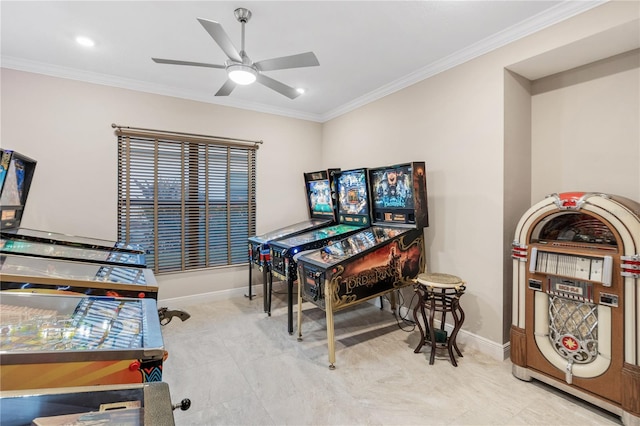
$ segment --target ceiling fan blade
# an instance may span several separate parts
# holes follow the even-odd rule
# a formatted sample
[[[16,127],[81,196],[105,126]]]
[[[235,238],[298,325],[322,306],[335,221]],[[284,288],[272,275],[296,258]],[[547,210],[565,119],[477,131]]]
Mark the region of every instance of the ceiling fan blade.
[[[227,80],[214,96],[228,96],[233,90],[236,86],[236,83],[229,79],[227,79]]]
[[[217,22],[201,18],[197,18],[198,20],[204,28],[230,59],[237,62],[242,62],[242,58],[229,37],[221,25]]]
[[[283,95],[291,99],[294,99],[300,95],[297,90],[278,81],[259,73],[257,76],[257,81],[262,84]]]
[[[313,52],[306,52],[300,54],[276,58],[259,61],[254,64],[260,71],[267,71],[283,69],[317,66],[319,65],[319,61]]]
[[[224,65],[212,64],[196,62],[185,61],[177,60],[165,59],[155,58],[151,58],[154,62],[164,64],[184,65],[191,66],[204,67],[221,69],[225,69],[227,67]]]

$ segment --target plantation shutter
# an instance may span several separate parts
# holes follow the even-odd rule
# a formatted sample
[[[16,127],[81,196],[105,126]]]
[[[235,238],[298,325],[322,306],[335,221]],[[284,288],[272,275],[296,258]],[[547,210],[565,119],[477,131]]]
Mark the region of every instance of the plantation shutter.
[[[255,233],[255,178],[257,142],[226,139],[209,136],[118,127],[116,132],[118,140],[118,240],[140,244],[148,250],[147,263],[156,273],[164,273],[240,264],[248,262],[247,238]]]

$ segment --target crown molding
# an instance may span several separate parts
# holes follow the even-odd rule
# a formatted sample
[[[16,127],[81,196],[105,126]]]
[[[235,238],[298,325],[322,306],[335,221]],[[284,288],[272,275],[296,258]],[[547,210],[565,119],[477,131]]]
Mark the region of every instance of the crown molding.
[[[317,122],[320,122],[321,118],[318,114],[314,114],[288,109],[283,109],[263,104],[239,100],[232,98],[221,98],[212,100],[210,96],[204,95],[199,91],[187,90],[130,79],[104,74],[86,71],[8,56],[0,56],[0,67],[45,75],[101,85],[160,95],[248,110],[258,112]]]
[[[221,98],[212,99],[198,91],[191,91],[98,73],[90,72],[7,56],[0,56],[0,67],[114,87],[213,104],[322,123],[338,117],[379,99],[480,56],[491,51],[605,3],[610,0],[567,0],[518,24],[508,28],[410,74],[381,87],[339,107],[322,114],[317,114],[273,107],[268,105],[230,98]]]
[[[484,54],[509,44],[517,40],[603,4],[610,0],[592,0],[588,1],[570,0],[563,2],[520,23],[479,41],[472,45],[399,79],[328,112],[321,116],[321,122],[325,122],[340,116],[428,78],[469,61]]]

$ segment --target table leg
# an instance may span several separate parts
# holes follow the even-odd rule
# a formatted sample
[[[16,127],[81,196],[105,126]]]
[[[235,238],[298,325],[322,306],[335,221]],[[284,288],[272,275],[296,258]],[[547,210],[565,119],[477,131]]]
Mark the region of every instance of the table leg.
[[[416,290],[419,298],[418,302],[414,308],[413,313],[414,320],[417,325],[420,332],[420,340],[418,346],[415,348],[414,353],[419,353],[421,349],[425,342],[426,337],[420,322],[418,315],[418,309],[421,309],[422,317],[423,317],[423,321],[426,325],[426,319],[422,297],[424,297],[420,291]]]
[[[429,293],[430,302],[431,306],[429,314],[429,321],[428,325],[429,329],[429,333],[431,344],[430,365],[433,365],[435,361],[435,357],[437,346],[435,335],[434,324],[434,317],[436,309],[435,303],[436,303],[435,299],[432,293]]]
[[[458,297],[456,297],[453,302],[454,306],[452,306],[452,314],[454,317],[455,322],[455,326],[451,336],[450,337],[452,345],[459,356],[463,358],[463,356],[457,345],[456,337],[460,329],[463,324],[465,318],[465,314],[460,305]],[[460,315],[458,318],[458,311]]]

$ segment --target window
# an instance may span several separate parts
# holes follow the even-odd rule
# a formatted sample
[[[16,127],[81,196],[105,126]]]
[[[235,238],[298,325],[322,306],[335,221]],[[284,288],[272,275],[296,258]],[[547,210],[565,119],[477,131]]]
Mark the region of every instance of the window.
[[[239,264],[248,262],[247,238],[255,233],[255,156],[258,145],[210,137],[163,132],[141,132],[120,127],[117,132],[118,138],[118,240],[141,244],[148,250],[147,263],[157,274]]]

